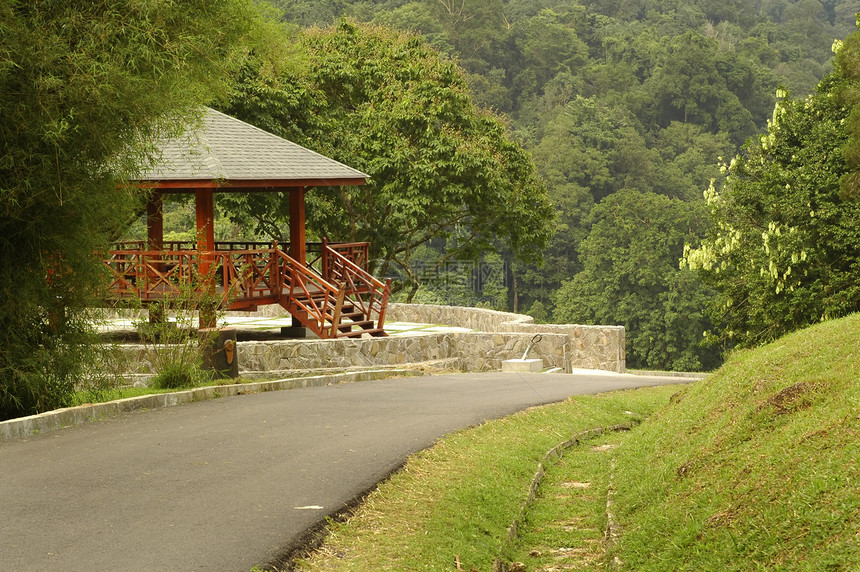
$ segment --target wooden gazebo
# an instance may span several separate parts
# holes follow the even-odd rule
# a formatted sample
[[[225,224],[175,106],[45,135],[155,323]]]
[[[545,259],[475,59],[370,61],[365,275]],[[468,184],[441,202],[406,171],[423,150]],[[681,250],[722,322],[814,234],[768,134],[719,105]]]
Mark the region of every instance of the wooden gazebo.
[[[138,298],[145,304],[176,296],[190,285],[216,293],[226,309],[253,311],[266,304],[279,304],[293,316],[294,321],[324,338],[386,335],[382,326],[391,283],[382,283],[367,272],[368,243],[333,244],[327,243],[307,244],[305,228],[305,195],[307,187],[364,184],[368,176],[343,164],[207,107],[198,127],[161,145],[161,161],[135,182],[148,192],[147,241],[118,243],[105,260],[113,275],[108,293],[115,298]],[[289,244],[216,242],[214,236],[214,192],[271,192],[288,191],[290,220]],[[197,243],[164,242],[163,236],[162,197],[169,193],[195,193]],[[213,327],[212,318],[201,312],[201,327]]]

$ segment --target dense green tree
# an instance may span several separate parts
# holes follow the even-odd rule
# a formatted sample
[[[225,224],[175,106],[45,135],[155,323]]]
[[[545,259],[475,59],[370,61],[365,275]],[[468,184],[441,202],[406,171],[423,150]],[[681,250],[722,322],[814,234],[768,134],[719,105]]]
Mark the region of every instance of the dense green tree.
[[[465,60],[472,58],[480,57],[481,52],[493,44],[494,37],[503,29],[504,21],[503,0],[422,0],[428,4],[436,20],[440,22],[450,41],[455,47],[460,57]]]
[[[544,255],[546,266],[516,265],[518,305],[529,306],[535,299],[550,305],[551,295],[562,283],[582,269],[576,253],[578,244],[588,235],[588,215],[596,202],[618,190],[620,176],[616,179],[613,175],[614,163],[626,135],[636,136],[635,131],[629,126],[630,116],[625,117],[619,110],[606,107],[592,99],[578,97],[556,111],[555,117],[542,131],[541,141],[532,152],[538,169],[548,186],[550,198],[555,208],[555,233]]]
[[[765,66],[754,73],[766,82],[770,72],[796,93],[806,93],[829,69],[829,45],[833,37],[842,37],[852,29],[857,0],[784,0],[755,3],[737,1],[705,4],[683,0],[624,0],[608,1],[528,0],[488,1],[468,0],[274,0],[285,9],[287,19],[303,25],[332,23],[344,15],[423,33],[435,47],[458,57],[464,69],[490,83],[474,80],[480,101],[494,102],[497,108],[515,115],[543,90],[544,83],[552,78],[551,73],[541,81],[526,63],[527,53],[548,55],[538,60],[538,69],[555,65],[572,44],[562,40],[573,33],[590,47],[590,65],[608,66],[602,79],[618,78],[611,68],[623,62],[623,70],[634,70],[643,82],[658,66],[669,40],[694,32],[716,39],[724,66],[748,67],[748,58],[754,56]],[[771,89],[762,84],[750,103],[741,92],[731,89],[759,126],[772,105]],[[485,87],[496,93],[501,85],[509,91],[508,97],[483,97]],[[546,29],[546,14],[556,14],[556,24]],[[586,74],[587,65],[575,73]],[[749,44],[750,39],[758,42],[757,48]],[[547,34],[533,33],[542,27]]]
[[[535,299],[552,308],[551,293],[582,269],[576,247],[589,234],[589,214],[594,204],[624,188],[656,193],[689,201],[701,200],[701,182],[719,175],[717,158],[731,153],[734,149],[725,134],[713,135],[694,125],[675,122],[647,138],[638,132],[635,118],[621,109],[606,106],[595,100],[578,97],[556,111],[556,115],[542,131],[543,137],[533,152],[539,171],[547,183],[550,197],[556,208],[556,232],[545,253],[548,264],[542,268],[518,265],[516,269],[520,301],[527,306]]]
[[[779,100],[767,133],[747,144],[742,153],[727,166],[725,180],[712,186],[706,194],[714,226],[707,239],[686,253],[684,264],[696,270],[718,291],[711,307],[711,314],[719,328],[717,336],[725,343],[746,346],[756,345],[815,322],[857,310],[860,295],[860,202],[840,199],[839,179],[847,172],[841,149],[848,139],[844,123],[850,109],[835,95],[843,85],[838,75],[822,81],[817,94],[803,99]]]
[[[509,0],[498,2],[420,0],[372,1],[345,3],[363,7],[363,17],[423,33],[434,46],[458,58],[478,103],[509,115],[517,141],[532,152],[556,212],[554,237],[544,253],[546,266],[512,263],[514,296],[522,310],[539,302],[539,311],[553,313],[553,293],[565,281],[585,270],[579,246],[593,232],[591,210],[623,189],[687,201],[695,211],[708,180],[719,177],[718,157],[732,157],[745,140],[766,127],[779,83],[802,96],[831,70],[831,41],[854,28],[856,0],[763,0],[759,2],[726,1],[718,4],[677,0]],[[849,81],[837,94],[847,107],[855,105],[858,91]],[[844,152],[852,172],[857,169],[859,153],[850,144]],[[679,304],[692,308],[703,303],[695,288]],[[852,49],[843,53],[843,77],[850,78],[851,59]],[[843,178],[843,190],[849,194],[853,174]],[[631,339],[637,336],[635,321],[627,324]],[[674,264],[667,249],[659,264]],[[445,241],[433,243],[442,257]],[[603,232],[613,221],[600,219]],[[691,273],[676,275],[690,281]]]
[[[831,22],[834,26],[836,32],[836,37],[845,37],[855,29],[852,23],[856,21],[856,14],[860,12],[860,0],[836,0],[833,4]]]
[[[86,374],[87,325],[85,308],[105,285],[101,262],[93,253],[102,250],[129,219],[140,196],[119,184],[148,160],[147,142],[186,120],[199,105],[224,89],[231,62],[241,55],[242,38],[253,29],[257,8],[243,0],[202,0],[192,9],[178,3],[145,3],[121,0],[100,3],[8,0],[0,4],[0,347],[0,418],[32,413],[65,404],[73,388]]]
[[[685,35],[672,38],[654,72],[643,87],[649,94],[648,102],[642,112],[647,118],[646,123],[655,123],[664,127],[673,121],[700,125],[714,133],[721,131],[731,134],[735,143],[739,144],[756,131],[752,113],[743,105],[757,104],[758,89],[755,70],[745,66],[745,62],[735,58],[726,63],[725,56],[720,54],[717,42],[694,32],[689,32]]]
[[[727,0],[720,2],[712,2],[704,3],[703,7],[705,14],[709,21],[718,22],[730,22],[741,25],[749,25],[756,20],[755,8],[754,4],[745,0]]]
[[[564,323],[588,323],[624,325],[627,331],[627,366],[634,368],[662,369],[688,371],[713,368],[718,362],[718,352],[701,346],[703,333],[711,327],[703,309],[708,293],[689,270],[679,270],[677,262],[683,252],[684,243],[699,235],[705,225],[706,211],[702,206],[652,193],[624,189],[602,200],[592,211],[592,230],[580,246],[580,256],[584,269],[556,291],[554,319]]]
[[[585,67],[588,60],[588,47],[579,37],[576,30],[577,14],[569,12],[560,14],[547,9],[528,20],[520,47],[523,68],[514,81],[517,90],[529,93],[540,93],[548,82],[562,72],[568,73]]]
[[[431,5],[427,3],[412,2],[393,10],[380,12],[372,18],[373,22],[390,28],[422,34],[435,48],[445,53],[450,53],[454,51],[453,47],[450,43],[447,33],[441,22],[435,15]]]
[[[730,155],[735,148],[729,140],[729,135],[724,132],[712,134],[695,125],[673,122],[665,128],[656,133],[654,146],[660,157],[656,170],[660,173],[655,181],[653,190],[660,194],[691,201],[700,201],[702,182],[719,176],[718,158]]]
[[[339,18],[348,4],[347,0],[314,0],[310,2],[306,0],[277,0],[275,3],[282,12],[283,18],[290,23],[301,26],[324,25]]]
[[[860,200],[860,31],[856,31],[845,38],[845,42],[838,42],[834,43],[835,55],[835,63],[842,80],[841,84],[834,90],[840,102],[851,110],[845,122],[847,131],[850,137],[843,150],[847,171],[841,178],[840,184],[843,198]],[[860,27],[860,15],[858,15],[858,27]]]
[[[596,201],[618,190],[622,184],[616,179],[623,175],[623,169],[615,170],[615,164],[624,162],[618,157],[627,137],[638,137],[635,127],[636,120],[625,110],[604,105],[595,99],[578,97],[557,111],[556,115],[543,130],[541,139],[533,152],[542,174],[553,184],[573,182],[588,190]]]
[[[411,276],[410,261],[415,249],[433,239],[449,237],[445,258],[474,257],[491,249],[497,239],[519,259],[537,260],[551,233],[551,209],[530,157],[507,136],[505,124],[497,117],[472,105],[462,71],[416,36],[344,21],[337,28],[309,30],[299,36],[294,47],[308,58],[305,69],[278,77],[274,86],[260,90],[260,80],[240,83],[231,113],[264,127],[279,124],[273,131],[292,135],[294,140],[358,168],[372,177],[364,187],[345,187],[315,194],[307,217],[316,232],[334,240],[369,241],[382,274],[394,263]],[[246,197],[233,196],[236,205],[260,218],[277,211],[267,202],[252,202]]]

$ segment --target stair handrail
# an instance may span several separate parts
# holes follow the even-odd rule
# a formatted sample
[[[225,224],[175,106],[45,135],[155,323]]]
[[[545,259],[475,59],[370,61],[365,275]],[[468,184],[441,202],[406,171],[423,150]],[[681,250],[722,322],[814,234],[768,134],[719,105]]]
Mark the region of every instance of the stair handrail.
[[[342,289],[332,284],[281,250],[276,248],[272,250],[281,261],[279,285],[282,289],[289,286],[289,292],[285,294],[282,290],[280,296],[286,296],[291,302],[304,311],[317,322],[320,332],[320,337],[327,338],[337,337],[339,317],[338,299],[342,300]],[[308,283],[312,283],[324,293],[322,305],[318,305],[314,300],[308,287]],[[293,286],[297,285],[306,296],[297,297],[293,291]],[[293,278],[298,278],[298,283],[294,284]],[[290,272],[290,281],[285,275]]]
[[[356,300],[367,320],[373,320],[373,314],[377,313],[376,327],[383,330],[384,324],[385,312],[390,294],[391,279],[389,279],[384,283],[324,242],[323,247],[324,265],[329,276],[335,274],[338,267],[343,268],[343,275],[339,277],[348,287],[347,294],[356,294]],[[358,288],[355,283],[356,276],[361,281],[368,285],[368,288]],[[363,294],[370,294],[366,301],[360,296]]]

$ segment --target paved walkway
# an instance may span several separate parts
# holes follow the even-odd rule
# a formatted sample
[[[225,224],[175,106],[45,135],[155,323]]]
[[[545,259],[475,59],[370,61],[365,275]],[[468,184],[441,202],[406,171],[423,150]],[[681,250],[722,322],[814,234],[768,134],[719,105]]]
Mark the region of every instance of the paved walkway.
[[[601,374],[466,374],[392,379],[231,397],[156,410],[137,412],[0,444],[0,571],[249,571],[254,565],[270,562],[328,514],[334,513],[398,468],[410,454],[427,447],[444,434],[535,405],[562,400],[571,395],[678,382],[678,378]]]
[[[247,313],[229,312],[219,320],[219,327],[233,327],[241,330],[252,331],[270,331],[292,326],[292,318],[288,315],[269,316],[261,315],[244,315]],[[449,332],[465,332],[474,331],[463,327],[434,324],[427,324],[411,322],[385,322],[385,331],[391,336],[431,334]],[[122,330],[133,331],[135,327],[135,321],[129,318],[110,318],[97,325],[101,331]]]

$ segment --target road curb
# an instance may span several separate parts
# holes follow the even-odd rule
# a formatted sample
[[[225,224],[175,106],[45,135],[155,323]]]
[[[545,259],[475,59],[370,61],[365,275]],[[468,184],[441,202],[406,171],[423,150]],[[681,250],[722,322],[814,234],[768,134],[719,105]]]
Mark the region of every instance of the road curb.
[[[671,371],[649,370],[639,370],[627,369],[626,373],[634,375],[645,376],[674,377],[700,381],[708,377],[711,372],[685,372]]]
[[[132,411],[161,408],[222,397],[256,393],[322,386],[361,381],[367,381],[391,377],[424,375],[423,371],[416,369],[379,369],[352,372],[223,385],[202,387],[168,393],[146,395],[102,403],[90,404],[56,410],[34,415],[0,422],[0,443],[115,416]]]

